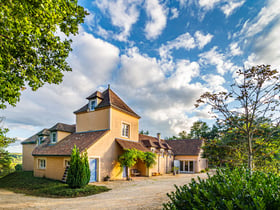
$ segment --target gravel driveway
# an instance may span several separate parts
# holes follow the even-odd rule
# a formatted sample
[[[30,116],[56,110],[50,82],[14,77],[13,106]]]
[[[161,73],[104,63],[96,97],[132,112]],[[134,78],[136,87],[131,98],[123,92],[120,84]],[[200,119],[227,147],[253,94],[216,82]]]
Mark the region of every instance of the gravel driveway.
[[[22,194],[17,194],[6,190],[0,189],[0,209],[74,209],[162,209],[162,203],[163,203],[169,200],[165,193],[175,190],[174,185],[183,185],[190,182],[192,178],[199,176],[204,179],[208,176],[204,174],[180,174],[175,176],[169,175],[148,178],[142,177],[137,177],[132,181],[114,181],[97,183],[97,185],[104,185],[112,189],[111,191],[86,197],[72,198],[63,199],[59,198],[47,198],[30,196],[26,196]]]

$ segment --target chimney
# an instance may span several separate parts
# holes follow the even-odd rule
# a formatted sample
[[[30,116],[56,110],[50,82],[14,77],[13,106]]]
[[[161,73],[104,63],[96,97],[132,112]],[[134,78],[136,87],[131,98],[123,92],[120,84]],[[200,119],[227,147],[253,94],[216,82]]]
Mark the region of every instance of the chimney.
[[[160,143],[161,140],[161,134],[159,133],[157,133],[157,138]]]

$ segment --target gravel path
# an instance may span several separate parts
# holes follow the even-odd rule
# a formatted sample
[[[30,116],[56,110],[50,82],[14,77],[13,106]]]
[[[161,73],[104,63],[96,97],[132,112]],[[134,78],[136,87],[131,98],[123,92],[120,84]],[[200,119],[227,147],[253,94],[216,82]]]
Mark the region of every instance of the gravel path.
[[[61,199],[62,198],[45,198],[41,197],[27,196],[0,189],[0,209],[68,209],[134,209],[162,209],[162,203],[168,201],[167,192],[175,191],[174,184],[183,185],[190,182],[192,178],[199,176],[203,179],[208,176],[205,174],[182,174],[174,176],[169,175],[147,178],[141,177],[137,177],[132,181],[114,181],[97,183],[97,185],[105,185],[113,190],[103,193],[86,197]]]

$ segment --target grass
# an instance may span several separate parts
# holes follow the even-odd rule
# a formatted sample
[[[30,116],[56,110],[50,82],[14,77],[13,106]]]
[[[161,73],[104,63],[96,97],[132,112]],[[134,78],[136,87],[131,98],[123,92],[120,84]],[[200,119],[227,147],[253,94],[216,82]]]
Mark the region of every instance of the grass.
[[[15,172],[8,175],[0,179],[0,187],[18,193],[23,193],[27,195],[39,196],[44,197],[63,198],[76,197],[80,197],[92,195],[96,194],[110,190],[108,187],[102,186],[88,185],[82,188],[74,189],[69,188],[67,184],[61,183],[63,182],[47,179],[45,178],[33,177],[33,172],[24,172]]]

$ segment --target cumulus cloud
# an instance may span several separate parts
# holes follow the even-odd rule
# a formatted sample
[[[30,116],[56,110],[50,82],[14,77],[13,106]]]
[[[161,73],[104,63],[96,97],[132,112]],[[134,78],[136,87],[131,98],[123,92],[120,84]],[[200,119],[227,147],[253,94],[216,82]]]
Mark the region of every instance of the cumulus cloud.
[[[172,8],[170,9],[172,17],[171,15],[170,19],[172,19],[170,20],[178,18],[179,14],[178,10],[176,9],[178,8]]]
[[[145,5],[146,13],[149,19],[145,27],[146,38],[149,39],[154,39],[158,37],[162,32],[166,25],[167,21],[167,11],[164,6],[163,4],[162,6],[158,0],[148,0],[150,1],[146,1]]]
[[[130,33],[132,26],[132,25],[136,23],[139,17],[139,9],[138,7],[142,4],[141,0],[109,0],[97,0],[95,3],[98,7],[104,14],[108,15],[111,20],[111,23],[115,26],[119,27],[121,29],[121,33],[116,36],[115,38],[121,41],[126,41]]]
[[[139,88],[161,80],[163,80],[164,76],[155,58],[151,58],[146,55],[144,55],[140,54],[137,48],[132,48],[127,51],[127,53],[121,56],[121,67],[119,71],[120,71],[120,81],[122,81],[132,87]]]
[[[231,55],[235,56],[240,55],[243,53],[238,45],[238,43],[234,42],[236,43],[231,43],[230,46],[230,51]]]
[[[196,31],[195,35],[194,35],[196,39],[197,44],[199,49],[201,49],[206,45],[211,42],[211,41],[213,37],[213,35],[209,34],[209,33],[205,35],[202,35],[204,34],[200,31]]]
[[[221,9],[226,16],[227,17],[231,15],[234,11],[235,10],[240,7],[245,3],[245,0],[230,0],[232,1],[227,1],[227,3],[221,7]]]
[[[222,75],[224,75],[226,72],[231,71],[231,72],[237,69],[237,67],[229,60],[227,58],[224,54],[218,51],[218,47],[216,46],[214,46],[210,51],[204,52],[200,54],[199,55],[200,59],[200,63],[204,65],[212,65],[216,66],[217,72]]]

